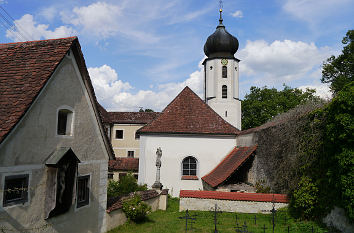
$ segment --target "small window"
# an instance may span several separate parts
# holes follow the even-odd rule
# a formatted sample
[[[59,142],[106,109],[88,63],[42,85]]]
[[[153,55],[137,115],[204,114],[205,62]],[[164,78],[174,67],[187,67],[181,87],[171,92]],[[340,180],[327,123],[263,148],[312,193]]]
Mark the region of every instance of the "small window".
[[[77,208],[79,208],[81,207],[89,204],[89,194],[90,190],[89,188],[90,176],[88,175],[84,176],[79,176],[77,179]]]
[[[72,121],[72,115],[73,115],[72,111],[71,111],[67,109],[60,109],[58,113],[57,126],[57,134],[60,135],[71,135],[72,129],[71,131]]]
[[[182,161],[182,175],[185,176],[196,176],[197,172],[197,162],[195,158],[190,156],[186,158]]]
[[[138,174],[134,174],[134,177],[137,181],[138,179]]]
[[[114,174],[112,173],[108,173],[108,179],[113,179]]]
[[[227,78],[227,68],[228,67],[224,66],[222,68],[222,78]]]
[[[225,111],[225,117],[227,117],[227,111]]]
[[[134,151],[128,151],[128,157],[130,158],[134,158]]]
[[[213,66],[210,66],[210,70],[214,69],[213,68]]]
[[[5,177],[4,193],[3,200],[3,207],[18,204],[23,204],[27,202],[28,200],[28,186],[29,176],[30,175],[27,174],[23,175],[17,175],[9,176]]]
[[[123,139],[123,130],[116,130],[116,137],[114,138],[119,139]]]
[[[228,86],[224,85],[222,87],[222,98],[227,98],[227,87]]]

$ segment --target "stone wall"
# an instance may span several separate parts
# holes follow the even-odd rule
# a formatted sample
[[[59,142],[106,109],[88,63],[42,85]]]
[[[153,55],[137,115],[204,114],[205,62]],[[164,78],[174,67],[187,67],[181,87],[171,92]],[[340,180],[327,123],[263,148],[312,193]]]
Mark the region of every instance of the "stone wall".
[[[270,211],[272,208],[272,202],[257,202],[245,201],[223,200],[209,199],[187,198],[181,198],[179,211],[191,210],[210,211],[214,209],[216,203],[220,211],[227,212],[250,213],[271,213]],[[275,203],[275,209],[286,207],[289,204],[285,203]]]
[[[180,204],[179,211],[192,210],[209,211],[214,209],[216,204],[220,211],[228,212],[251,213],[270,213],[270,211],[273,207],[273,201],[276,209],[282,208],[288,206],[288,199],[286,195],[280,194],[271,194],[249,193],[226,192],[214,191],[203,191],[185,190],[181,190],[180,197]]]
[[[156,191],[156,193],[153,192],[156,190],[150,190],[142,192],[141,191],[141,196],[143,201],[149,205],[150,205],[153,212],[157,210],[166,210],[167,206],[167,202],[168,198],[167,199],[168,190]],[[125,223],[127,220],[126,216],[122,210],[122,201],[120,200],[107,209],[106,214],[106,221],[107,231],[111,230]]]

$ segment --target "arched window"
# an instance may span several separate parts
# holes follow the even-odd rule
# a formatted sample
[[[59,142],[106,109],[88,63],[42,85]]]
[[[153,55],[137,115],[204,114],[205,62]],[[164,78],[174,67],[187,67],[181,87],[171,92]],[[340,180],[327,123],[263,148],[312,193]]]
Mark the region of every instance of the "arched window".
[[[61,109],[58,111],[57,120],[57,134],[60,135],[72,135],[72,123],[73,113],[71,110],[67,109]]]
[[[222,68],[222,78],[227,78],[227,68],[228,67],[224,66]]]
[[[197,174],[197,162],[195,158],[191,156],[184,158],[182,162],[182,175],[185,176],[196,176]]]
[[[224,85],[222,87],[222,98],[227,98],[227,87],[228,86]]]

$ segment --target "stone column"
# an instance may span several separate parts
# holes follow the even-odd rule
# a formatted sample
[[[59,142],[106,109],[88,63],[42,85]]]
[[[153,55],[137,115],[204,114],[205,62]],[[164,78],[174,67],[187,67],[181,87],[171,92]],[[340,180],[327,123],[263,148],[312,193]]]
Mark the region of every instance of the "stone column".
[[[163,186],[160,182],[160,173],[161,163],[162,151],[160,147],[158,149],[157,147],[156,156],[157,154],[156,159],[156,165],[157,169],[156,174],[156,180],[152,186],[152,188],[157,190],[161,190]]]

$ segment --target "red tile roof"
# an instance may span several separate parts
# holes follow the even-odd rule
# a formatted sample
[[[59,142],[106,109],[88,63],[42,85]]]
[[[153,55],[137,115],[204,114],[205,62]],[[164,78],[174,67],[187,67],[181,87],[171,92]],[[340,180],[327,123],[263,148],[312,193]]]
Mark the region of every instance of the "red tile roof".
[[[88,90],[89,96],[93,103],[94,110],[97,115],[102,136],[108,153],[110,158],[114,158],[113,150],[101,124],[102,118],[97,110],[97,102],[93,87],[90,79],[80,45],[77,37],[70,37],[65,38],[4,44],[0,44],[0,137],[0,144],[24,115],[52,75],[56,68],[71,48],[74,55],[80,72],[83,78],[84,83]]]
[[[256,150],[257,146],[253,146],[251,147],[236,147],[208,174],[202,177],[203,182],[204,181],[211,186],[215,188],[229,178],[238,168],[242,166],[242,165],[253,153]]]
[[[161,114],[158,112],[108,112],[110,123],[114,123],[131,124],[146,124],[150,123]]]
[[[150,123],[161,114],[158,112],[108,112],[103,106],[99,105],[99,110],[102,117],[104,123],[129,124],[146,124]]]
[[[244,193],[230,192],[210,191],[206,191],[186,190],[181,190],[180,193],[180,198],[194,198],[207,199],[230,200],[244,201],[267,202],[272,202],[274,199],[274,202],[279,203],[287,203],[289,202],[288,198],[286,194],[275,194],[253,193]]]
[[[148,133],[157,134],[155,133],[182,134],[205,134],[228,135],[235,135],[240,131],[234,127],[217,114],[214,110],[202,101],[189,87],[185,87],[179,94],[163,111],[154,121],[138,130],[137,132],[141,134]]]
[[[110,171],[115,171],[119,170],[128,171],[136,171],[137,173],[139,166],[139,158],[124,158],[118,157],[114,160],[110,160],[108,166]]]
[[[33,101],[39,93],[67,52],[71,47],[73,43],[78,38],[73,37],[63,39],[49,40],[4,44],[0,44],[0,132],[0,143],[10,131],[14,127],[30,106]]]

